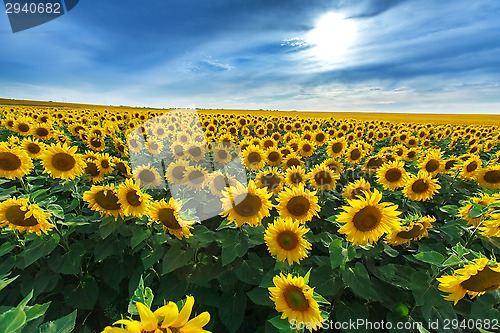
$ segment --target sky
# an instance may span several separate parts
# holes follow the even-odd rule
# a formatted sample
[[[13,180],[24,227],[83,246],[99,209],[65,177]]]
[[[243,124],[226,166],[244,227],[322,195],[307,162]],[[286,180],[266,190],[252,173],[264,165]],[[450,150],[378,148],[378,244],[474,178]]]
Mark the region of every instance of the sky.
[[[423,0],[183,0],[112,0],[102,1],[82,0],[73,10],[54,20],[29,30],[13,33],[6,14],[0,11],[0,97],[7,98],[61,101],[94,104],[160,107],[334,111],[500,114],[500,0],[461,0],[445,1]]]

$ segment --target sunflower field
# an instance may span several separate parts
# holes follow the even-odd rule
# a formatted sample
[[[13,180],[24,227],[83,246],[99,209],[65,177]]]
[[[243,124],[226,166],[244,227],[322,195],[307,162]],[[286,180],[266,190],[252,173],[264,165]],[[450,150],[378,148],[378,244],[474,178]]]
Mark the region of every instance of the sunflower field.
[[[500,251],[500,120],[489,122],[450,116],[439,123],[421,118],[378,119],[376,115],[363,119],[327,113],[160,110],[82,106],[71,107],[7,105],[0,108],[0,332],[215,333],[334,332],[494,332],[500,330]]]

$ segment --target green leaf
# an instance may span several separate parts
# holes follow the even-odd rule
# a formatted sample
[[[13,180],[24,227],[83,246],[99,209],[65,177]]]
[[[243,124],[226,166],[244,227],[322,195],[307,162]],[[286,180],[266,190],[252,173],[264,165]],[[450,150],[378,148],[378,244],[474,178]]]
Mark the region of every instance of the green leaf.
[[[166,274],[171,272],[190,263],[194,261],[194,251],[192,248],[188,248],[184,249],[180,243],[175,243],[167,252],[163,258],[162,269],[162,274]]]
[[[312,268],[310,268],[306,274],[303,279],[304,279],[304,282],[305,284],[309,284],[310,274],[311,274]]]
[[[26,315],[23,310],[17,308],[13,308],[1,314],[0,315],[0,332],[11,333],[20,332],[20,330],[26,323]]]
[[[99,293],[99,289],[97,284],[95,280],[92,276],[83,276],[78,285],[70,284],[66,287],[64,291],[65,301],[67,305],[77,309],[92,310],[96,303]]]
[[[9,279],[3,278],[0,281],[0,291],[10,284],[12,282],[18,278],[20,276],[18,275],[14,277]]]
[[[232,333],[236,333],[243,322],[243,320],[246,308],[247,298],[246,294],[240,291],[236,292],[223,292],[220,300],[219,315],[220,319],[226,328]]]
[[[469,211],[468,216],[468,218],[478,218],[482,216],[484,214],[488,212],[490,208],[479,204],[473,203],[472,202],[472,207]]]
[[[424,262],[437,266],[441,266],[445,260],[444,256],[440,253],[435,251],[428,251],[424,252],[420,252],[414,255],[413,256],[417,259]]]
[[[263,267],[262,262],[258,255],[254,253],[249,253],[249,260],[241,260],[236,264],[234,268],[234,272],[238,279],[248,284],[255,285],[259,284],[263,275]]]
[[[132,315],[138,315],[136,303],[139,302],[145,305],[150,308],[153,301],[154,296],[152,291],[149,287],[145,287],[143,278],[141,275],[138,286],[135,291],[129,303],[128,308],[128,312]]]
[[[341,268],[344,267],[347,260],[347,250],[343,248],[343,243],[341,239],[335,239],[330,243],[329,247],[329,251],[331,268],[334,269],[340,266]]]
[[[462,261],[457,255],[453,254],[450,257],[444,261],[442,265],[445,266],[451,266],[456,265],[462,263]]]
[[[274,327],[278,329],[280,333],[288,333],[297,332],[297,330],[294,330],[291,325],[287,319],[283,319],[279,318],[282,316],[278,315],[268,320]]]
[[[47,208],[49,213],[62,220],[64,220],[64,212],[63,208],[59,205],[55,204],[49,204]]]
[[[134,232],[133,236],[131,238],[131,242],[130,240],[131,245],[131,249],[134,249],[145,240],[149,238],[151,235],[151,230],[149,229],[145,230],[139,231]]]
[[[149,268],[160,261],[164,254],[164,247],[162,244],[154,243],[153,245],[153,249],[145,248],[144,249],[141,254],[141,259],[145,269],[147,270]]]
[[[313,297],[314,300],[318,303],[322,304],[331,305],[331,303],[322,296],[316,292],[314,292]]]
[[[26,315],[26,322],[36,319],[43,316],[46,312],[50,306],[51,302],[47,302],[49,303],[40,304],[36,304],[33,306],[27,306],[24,311]]]
[[[7,241],[6,241],[1,245],[0,246],[0,257],[6,254],[11,252],[16,246],[16,245],[11,243]]]
[[[342,278],[346,285],[350,288],[352,292],[358,296],[367,300],[372,300],[373,295],[370,278],[368,273],[366,269],[361,262],[357,262],[354,268],[348,268],[342,272]]]
[[[447,205],[440,207],[440,211],[447,213],[452,216],[454,217],[458,215],[459,210],[458,206],[454,205]]]
[[[224,239],[222,243],[222,251],[221,255],[222,265],[225,266],[230,263],[234,261],[238,257],[243,257],[247,252],[249,248],[248,237],[240,231],[234,233],[231,238]]]
[[[54,235],[44,237],[40,237],[36,239],[28,245],[24,251],[16,257],[16,264],[19,268],[23,269],[27,267],[39,259],[46,256],[52,252],[57,246],[60,240],[60,236],[56,234],[52,234]]]
[[[348,304],[344,304],[343,302],[339,302],[336,311],[336,322],[346,323],[357,322],[358,319],[365,321],[369,318],[368,312],[365,306],[357,302],[353,302]],[[355,333],[368,332],[367,328],[363,325],[355,325],[355,327],[350,326],[346,324],[347,328],[342,331],[348,333],[352,332]]]
[[[452,248],[456,253],[459,257],[462,257],[470,253],[470,250],[466,248],[460,243],[459,243],[452,247]]]
[[[273,303],[270,298],[269,296],[269,292],[267,288],[256,287],[246,293],[252,302],[258,305],[273,307]]]
[[[57,251],[48,261],[48,265],[51,270],[57,273],[68,274],[78,274],[81,270],[81,263],[84,256],[86,252],[84,245],[77,242],[70,245],[69,251],[61,255],[57,255]]]
[[[106,217],[108,218],[103,218],[101,223],[99,226],[99,233],[102,239],[106,239],[109,235],[116,231],[119,227],[123,225],[123,220],[119,219],[117,220],[116,221],[114,217]]]
[[[40,326],[37,333],[70,333],[74,330],[77,313],[77,309],[68,315]]]

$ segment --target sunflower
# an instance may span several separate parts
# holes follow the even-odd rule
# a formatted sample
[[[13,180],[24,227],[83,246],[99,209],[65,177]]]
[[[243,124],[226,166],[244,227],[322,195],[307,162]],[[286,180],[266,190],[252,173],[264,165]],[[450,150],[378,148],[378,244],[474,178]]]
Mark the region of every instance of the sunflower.
[[[301,166],[293,166],[287,169],[286,170],[285,179],[285,183],[289,186],[296,186],[299,184],[305,184],[307,178],[305,169]]]
[[[382,165],[384,163],[384,159],[382,157],[376,156],[369,156],[364,163],[363,167],[366,172],[368,173],[372,172],[376,172]]]
[[[243,161],[248,170],[258,170],[264,167],[265,163],[265,152],[259,147],[255,145],[249,145],[242,153]]]
[[[103,151],[106,147],[105,143],[104,138],[100,136],[92,135],[91,137],[90,135],[86,141],[88,147],[95,151]]]
[[[228,164],[231,160],[232,159],[231,155],[231,151],[221,143],[214,143],[212,146],[211,150],[213,159],[218,163],[223,165]]]
[[[285,169],[295,166],[303,166],[304,164],[301,157],[296,153],[289,153],[282,161],[282,167]]]
[[[301,156],[308,157],[312,156],[314,153],[316,149],[316,145],[314,142],[310,141],[301,140],[299,143],[298,148],[298,152]]]
[[[314,288],[309,287],[301,276],[293,277],[290,273],[286,276],[281,273],[273,278],[274,287],[269,287],[270,296],[271,300],[275,303],[275,307],[278,312],[282,312],[281,319],[287,318],[290,323],[294,321],[308,325],[310,331],[319,329],[325,319],[322,318],[319,306],[314,297]]]
[[[146,213],[149,203],[153,199],[149,194],[142,192],[140,188],[134,183],[133,179],[126,179],[125,182],[119,185],[116,190],[116,194],[118,198],[118,202],[122,207],[123,212],[125,216],[135,216],[140,218]]]
[[[321,163],[325,165],[328,167],[328,168],[337,174],[339,174],[339,175],[343,172],[343,168],[344,168],[343,164],[334,158],[328,158]]]
[[[84,169],[84,174],[90,175],[89,176],[85,178],[93,183],[98,183],[104,180],[104,174],[99,171],[99,167],[98,163],[97,158],[87,158],[86,162],[86,166]]]
[[[134,134],[132,134],[127,137],[128,150],[133,153],[137,153],[142,151],[143,147],[143,140],[140,139],[138,135]]]
[[[146,165],[144,164],[133,169],[133,175],[135,180],[140,187],[155,188],[159,188],[163,184],[163,180],[158,171],[155,167],[152,167],[149,163]]]
[[[195,142],[191,140],[191,141],[187,143],[184,145],[184,149],[186,153],[186,157],[190,160],[193,161],[198,162],[204,159],[206,152],[206,148],[204,144],[197,142]]]
[[[491,262],[491,264],[487,258],[479,258],[462,268],[454,271],[452,275],[446,275],[436,279],[440,282],[438,289],[448,294],[444,298],[449,301],[453,301],[455,304],[467,294],[472,298],[483,295],[484,293],[498,289],[500,286],[500,265],[497,263]]]
[[[301,263],[299,262],[307,257],[309,252],[312,248],[312,244],[302,237],[310,230],[308,228],[302,225],[297,221],[290,218],[278,218],[273,223],[268,225],[264,237],[266,244],[271,255],[276,256],[278,261],[288,261],[288,265],[293,265],[293,262]]]
[[[307,177],[310,183],[314,187],[319,190],[333,190],[335,186],[336,182],[340,177],[340,175],[331,170],[329,167],[324,164],[320,164],[315,166],[313,170],[309,173]]]
[[[340,139],[330,139],[327,147],[326,152],[330,157],[339,157],[343,155],[347,147],[347,143],[344,139],[338,138]]]
[[[454,155],[452,155],[445,160],[444,165],[444,172],[448,174],[454,175],[456,173],[459,162],[458,158]]]
[[[76,145],[72,147],[65,144],[61,144],[54,144],[45,150],[41,157],[42,164],[45,170],[44,172],[50,174],[52,178],[73,179],[85,173],[86,163],[81,155],[76,153],[77,149]]]
[[[480,194],[480,196],[472,198],[469,202],[462,206],[459,210],[457,216],[468,222],[468,226],[469,225],[476,227],[478,226],[481,220],[481,217],[474,218],[470,218],[469,215],[470,210],[473,208],[473,204],[478,204],[486,207],[498,200],[493,196],[486,194]]]
[[[442,157],[442,152],[438,149],[430,149],[426,154],[421,160],[419,165],[421,170],[425,171],[432,176],[436,176],[443,168],[445,163]]]
[[[344,224],[337,232],[347,235],[347,240],[355,245],[363,245],[370,244],[379,240],[384,233],[390,233],[401,228],[398,216],[402,213],[397,210],[398,206],[390,203],[380,203],[382,196],[381,192],[375,189],[373,193],[366,193],[364,198],[354,199],[348,199],[349,206],[343,206],[344,211],[337,216],[337,221]]]
[[[496,237],[500,238],[500,213],[496,213],[491,215],[490,215],[488,219],[484,221],[481,227],[479,228],[482,235],[488,237]]]
[[[26,232],[27,234],[34,233],[40,236],[42,232],[45,234],[55,226],[48,221],[50,214],[41,210],[39,206],[35,204],[30,204],[28,200],[24,198],[15,199],[15,198],[10,198],[0,203],[0,227],[8,226],[12,230],[16,230],[20,232]]]
[[[475,177],[477,182],[482,188],[494,190],[496,189],[500,189],[500,164],[496,164],[498,165],[493,165],[483,168],[476,172]]]
[[[382,185],[384,189],[393,191],[399,188],[404,186],[408,178],[406,171],[404,168],[405,164],[404,161],[399,160],[385,163],[377,170],[377,174],[378,182]]]
[[[19,117],[21,118],[15,120],[15,124],[14,125],[13,130],[22,135],[27,135],[31,134],[32,130],[32,125],[33,127],[32,121],[33,120],[28,117]]]
[[[282,154],[280,150],[274,147],[267,149],[266,152],[265,156],[266,158],[266,163],[269,165],[275,166],[280,165],[281,162],[283,158]]]
[[[192,236],[191,232],[193,221],[188,221],[182,218],[179,212],[182,206],[180,202],[176,201],[172,198],[167,202],[163,199],[156,201],[150,205],[147,214],[150,220],[150,224],[154,222],[162,225],[163,229],[178,238],[179,240],[183,238],[188,238]]]
[[[342,196],[347,199],[354,199],[360,196],[362,197],[366,194],[364,193],[371,194],[371,188],[370,183],[365,180],[364,178],[360,178],[360,179],[350,183],[345,186]]]
[[[427,216],[422,217],[422,216],[417,215],[406,218],[402,224],[402,228],[398,231],[394,231],[388,235],[385,240],[387,244],[395,246],[407,243],[409,245],[411,241],[418,240],[428,236],[428,229],[432,227],[432,223],[436,221],[435,217]]]
[[[185,173],[188,167],[190,166],[188,161],[186,160],[176,160],[178,161],[171,162],[168,166],[165,172],[165,177],[167,181],[171,184],[175,184],[179,185],[179,184],[183,183]]]
[[[158,155],[162,153],[164,146],[164,144],[159,140],[153,137],[150,137],[146,143],[146,147],[149,153],[153,154],[154,155]]]
[[[0,144],[0,177],[9,179],[13,179],[20,178],[30,173],[33,168],[33,163],[28,153],[23,150],[19,148],[9,148],[5,145]]]
[[[315,191],[310,191],[301,183],[292,188],[286,188],[278,194],[278,201],[277,210],[280,217],[290,217],[303,223],[310,221],[315,216],[319,216],[318,213],[321,209],[318,203],[318,199]]]
[[[38,124],[32,126],[32,134],[37,138],[45,141],[50,139],[51,138],[53,133],[52,128],[52,124],[48,124],[38,123]]]
[[[256,183],[259,188],[267,188],[268,191],[275,194],[282,190],[284,181],[283,177],[280,171],[276,168],[269,168],[264,171],[260,171],[255,178]]]
[[[230,222],[237,224],[240,227],[246,223],[252,226],[256,226],[260,224],[263,218],[270,216],[270,212],[272,205],[269,200],[273,193],[268,193],[267,188],[257,188],[257,187],[253,180],[250,180],[246,189],[241,183],[237,183],[228,189],[223,191],[223,198],[221,198],[223,211],[222,216],[227,218]]]
[[[196,166],[188,166],[184,173],[183,182],[189,189],[199,190],[205,186],[207,182],[208,177],[208,173],[206,169],[198,165]]]
[[[479,156],[473,155],[471,157],[463,162],[460,174],[460,178],[466,180],[474,179],[476,171],[481,169],[482,165],[482,162]]]
[[[29,154],[32,159],[38,159],[42,154],[45,148],[45,144],[35,138],[33,138],[27,137],[29,138],[25,138],[22,142],[22,146],[25,151]]]
[[[211,193],[218,197],[222,197],[223,195],[223,190],[225,190],[229,189],[230,185],[234,184],[234,180],[231,179],[226,175],[220,171],[216,171],[211,173],[208,177],[207,182],[209,189]]]
[[[96,211],[100,212],[101,216],[113,216],[116,218],[121,215],[123,215],[122,207],[121,205],[113,184],[105,186],[92,186],[90,190],[84,192],[83,197],[84,201],[88,203],[90,209]]]
[[[406,198],[415,201],[426,201],[431,199],[442,187],[438,184],[438,180],[433,178],[427,172],[420,170],[417,176],[413,175],[410,176],[405,185],[403,192]]]
[[[140,302],[136,302],[137,311],[139,315],[140,321],[129,319],[121,319],[115,322],[114,325],[124,325],[126,329],[108,326],[104,329],[102,333],[121,333],[132,332],[136,333],[145,332],[158,333],[162,332],[173,333],[212,333],[202,329],[210,320],[210,313],[204,312],[189,320],[195,300],[193,296],[188,296],[181,311],[174,302],[169,302],[153,312],[147,306]]]
[[[351,145],[347,151],[345,155],[347,158],[347,160],[350,165],[354,165],[358,163],[363,157],[365,153],[361,145]]]
[[[101,174],[104,175],[111,173],[113,170],[114,165],[113,163],[113,159],[109,154],[105,153],[100,153],[102,154],[97,155],[97,165]]]

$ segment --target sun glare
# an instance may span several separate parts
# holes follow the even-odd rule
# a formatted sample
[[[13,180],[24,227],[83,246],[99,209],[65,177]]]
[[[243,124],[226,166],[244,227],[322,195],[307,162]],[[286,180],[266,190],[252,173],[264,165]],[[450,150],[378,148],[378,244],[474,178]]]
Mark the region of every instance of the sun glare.
[[[356,24],[353,20],[347,19],[340,14],[331,12],[320,17],[315,26],[306,36],[306,41],[311,47],[310,51],[313,59],[320,62],[329,64],[341,62],[348,49],[353,43],[356,37]]]

